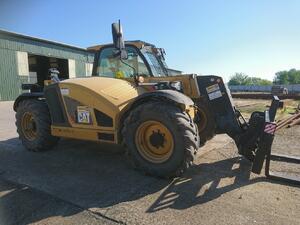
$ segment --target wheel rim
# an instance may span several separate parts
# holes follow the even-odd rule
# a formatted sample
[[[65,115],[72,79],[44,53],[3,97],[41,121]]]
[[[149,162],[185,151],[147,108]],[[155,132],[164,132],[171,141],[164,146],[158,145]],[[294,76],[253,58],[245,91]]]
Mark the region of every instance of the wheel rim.
[[[36,122],[35,122],[33,114],[29,112],[27,112],[23,114],[21,125],[23,133],[26,139],[30,140],[30,141],[34,140],[37,136]]]
[[[204,109],[198,108],[198,113],[197,111],[199,119],[199,120],[197,124],[199,132],[202,132],[205,128],[207,124],[207,117],[204,111],[202,110]]]
[[[138,150],[141,156],[148,161],[152,163],[161,163],[167,161],[173,153],[174,143],[173,137],[171,133],[167,127],[161,123],[157,121],[146,121],[141,124],[138,128],[136,132],[135,138],[135,142]]]

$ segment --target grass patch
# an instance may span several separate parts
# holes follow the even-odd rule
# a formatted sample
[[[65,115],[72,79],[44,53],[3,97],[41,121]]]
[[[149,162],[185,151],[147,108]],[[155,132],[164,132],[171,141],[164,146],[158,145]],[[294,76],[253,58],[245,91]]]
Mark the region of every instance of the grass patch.
[[[276,120],[281,120],[287,117],[288,117],[296,112],[299,104],[300,104],[300,101],[294,100],[285,100],[284,103],[284,108],[278,110],[276,116]],[[265,111],[265,109],[271,104],[271,100],[270,103],[268,105],[264,102],[259,103],[259,102],[256,103],[254,99],[252,105],[242,106],[237,106],[237,109],[242,113],[245,118],[250,118],[252,112],[257,111]]]

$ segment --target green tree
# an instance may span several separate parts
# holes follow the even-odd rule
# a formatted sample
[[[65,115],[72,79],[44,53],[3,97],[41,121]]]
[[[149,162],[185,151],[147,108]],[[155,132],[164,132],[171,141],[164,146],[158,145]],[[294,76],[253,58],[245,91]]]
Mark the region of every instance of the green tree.
[[[262,79],[257,77],[251,77],[249,78],[250,80],[249,85],[258,85],[262,86],[266,85],[264,86],[268,85],[272,85],[272,81],[266,79]]]
[[[229,79],[228,85],[248,85],[249,79],[248,75],[247,75],[243,73],[235,73],[234,75],[230,77],[230,81]]]
[[[292,69],[288,70],[290,71],[280,71],[275,74],[274,83],[277,84],[300,84],[300,70]]]
[[[228,85],[272,85],[272,82],[266,79],[262,79],[257,77],[250,77],[247,75],[243,73],[235,73],[230,79],[228,83]]]

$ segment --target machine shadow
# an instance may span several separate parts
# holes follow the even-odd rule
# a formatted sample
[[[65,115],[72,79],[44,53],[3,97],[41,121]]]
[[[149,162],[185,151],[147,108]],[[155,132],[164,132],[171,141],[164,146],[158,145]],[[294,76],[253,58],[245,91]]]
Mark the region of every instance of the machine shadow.
[[[151,213],[168,208],[181,209],[189,208],[195,205],[206,203],[220,197],[223,194],[245,186],[253,184],[258,182],[267,181],[266,177],[258,177],[250,179],[251,169],[251,164],[246,160],[239,157],[235,157],[211,163],[204,163],[193,167],[182,177],[174,179],[172,183],[165,189],[157,199],[149,208],[146,212]],[[232,182],[227,182],[229,178]]]
[[[163,191],[154,202],[149,202],[149,207],[145,212],[152,213],[167,208],[183,209],[214,200],[227,192],[261,181],[266,181],[262,176],[250,180],[250,163],[238,157],[223,160],[211,163],[204,163],[191,167],[184,176],[171,180],[159,179],[143,175],[133,169],[126,159],[123,148],[116,146],[73,140],[62,140],[60,144],[51,151],[36,153],[25,151],[19,140],[15,138],[0,142],[0,155],[1,159],[0,170],[5,172],[0,177],[9,181],[17,182],[14,190],[0,197],[0,213],[10,212],[11,218],[18,218],[20,214],[20,209],[33,210],[43,207],[49,207],[53,210],[48,210],[41,213],[34,214],[26,219],[26,224],[35,222],[55,216],[67,217],[81,213],[92,208],[97,209],[94,213],[102,216],[102,212],[120,203],[134,201],[157,192]],[[233,183],[225,186],[222,179],[234,179]],[[72,205],[71,209],[65,210],[64,204]],[[17,204],[19,210],[12,210],[11,206]],[[6,189],[0,185],[0,190]]]

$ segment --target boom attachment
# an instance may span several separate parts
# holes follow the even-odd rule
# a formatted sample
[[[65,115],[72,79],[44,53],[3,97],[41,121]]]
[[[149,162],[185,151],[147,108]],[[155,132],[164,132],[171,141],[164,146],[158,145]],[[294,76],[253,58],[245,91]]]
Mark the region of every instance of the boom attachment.
[[[251,169],[253,173],[260,174],[265,160],[266,158],[265,175],[269,178],[300,184],[300,181],[295,178],[276,173],[270,172],[270,164],[271,160],[276,161],[282,161],[292,163],[300,163],[300,158],[275,154],[271,154],[272,145],[274,138],[275,131],[277,126],[275,120],[277,109],[283,107],[283,103],[277,96],[273,96],[271,106],[263,112],[253,112],[248,122],[243,117],[239,111],[234,106],[229,90],[223,82],[221,77],[213,76],[198,76],[197,81],[200,92],[205,101],[208,102],[210,113],[214,117],[216,133],[225,133],[231,137],[235,142],[239,152],[243,156],[253,163]]]

